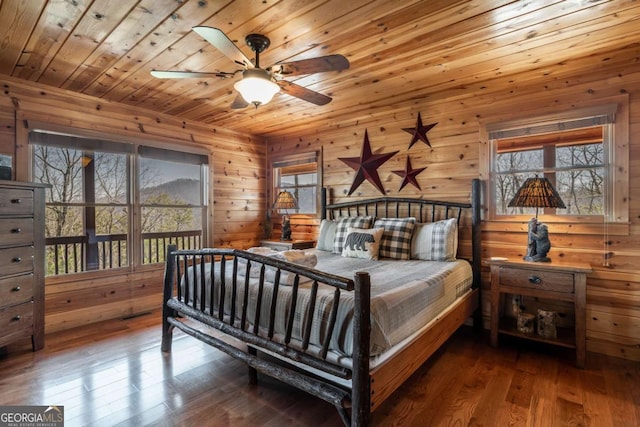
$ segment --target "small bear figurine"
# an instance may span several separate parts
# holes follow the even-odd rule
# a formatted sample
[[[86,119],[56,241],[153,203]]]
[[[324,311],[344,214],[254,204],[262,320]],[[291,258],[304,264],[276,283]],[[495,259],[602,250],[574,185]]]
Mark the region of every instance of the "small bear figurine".
[[[537,218],[533,218],[529,221],[528,232],[528,243],[527,254],[522,258],[527,261],[542,262],[549,262],[552,260],[547,255],[551,247],[551,245],[548,234],[548,229],[547,225],[537,221]]]

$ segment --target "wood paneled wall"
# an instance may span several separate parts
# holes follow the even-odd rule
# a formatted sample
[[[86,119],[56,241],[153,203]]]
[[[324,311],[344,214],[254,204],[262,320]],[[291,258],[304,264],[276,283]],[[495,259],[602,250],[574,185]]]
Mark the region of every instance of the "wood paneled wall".
[[[265,207],[265,172],[266,156],[264,140],[250,135],[202,124],[182,121],[172,117],[32,83],[27,83],[7,77],[0,77],[4,92],[0,98],[0,152],[14,156],[14,175],[19,180],[29,180],[29,162],[27,146],[28,123],[45,123],[53,128],[75,128],[82,132],[116,136],[120,139],[166,146],[187,146],[209,152],[211,189],[210,187],[208,246],[247,248],[256,245],[262,236]],[[163,265],[98,273],[88,273],[46,278],[45,329],[47,333],[110,318],[134,315],[161,306]]]
[[[329,188],[332,202],[345,201],[355,173],[338,157],[359,157],[363,142],[364,130],[368,130],[373,153],[399,152],[377,170],[388,195],[412,196],[421,195],[426,198],[469,199],[471,179],[482,175],[483,166],[481,132],[482,123],[496,123],[543,113],[555,113],[585,105],[607,104],[611,98],[625,94],[629,95],[630,223],[621,235],[610,235],[607,250],[611,255],[609,267],[603,267],[603,227],[586,227],[549,222],[553,244],[550,256],[590,263],[595,272],[588,277],[587,302],[587,350],[640,361],[640,244],[640,77],[637,66],[604,65],[600,70],[567,67],[566,73],[548,77],[539,69],[505,79],[496,79],[477,88],[473,95],[460,95],[454,91],[434,94],[433,98],[417,99],[413,106],[387,106],[387,112],[377,108],[356,122],[344,123],[337,121],[328,128],[309,135],[294,135],[268,139],[268,156],[323,149],[324,186]],[[483,222],[483,259],[498,256],[520,258],[526,248],[526,223]],[[420,141],[410,148],[411,135],[401,129],[414,127],[419,112],[424,124],[439,123],[428,132],[431,148]],[[408,155],[413,168],[427,167],[417,178],[421,191],[409,184],[399,192],[401,178],[392,172],[403,169]],[[372,185],[365,181],[350,198],[381,195]],[[293,237],[302,237],[309,232],[309,220],[297,225],[295,216],[292,221]],[[488,268],[483,274],[483,287],[488,288],[490,280]],[[483,311],[488,318],[488,298],[484,298]]]

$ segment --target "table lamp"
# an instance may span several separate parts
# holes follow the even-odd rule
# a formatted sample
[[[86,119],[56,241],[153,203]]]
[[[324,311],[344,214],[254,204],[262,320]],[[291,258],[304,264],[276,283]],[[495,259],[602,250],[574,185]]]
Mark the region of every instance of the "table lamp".
[[[508,205],[510,207],[519,207],[536,208],[536,216],[529,221],[528,232],[528,245],[526,255],[522,258],[526,261],[541,262],[552,262],[547,254],[551,247],[546,224],[538,222],[538,208],[567,208],[557,191],[546,177],[539,178],[537,175],[533,178],[528,178],[518,190]]]
[[[287,241],[291,240],[291,230],[290,219],[288,213],[288,209],[297,209],[298,207],[297,201],[293,195],[285,190],[280,191],[271,209],[278,210],[285,210],[283,217],[281,239],[283,241]]]

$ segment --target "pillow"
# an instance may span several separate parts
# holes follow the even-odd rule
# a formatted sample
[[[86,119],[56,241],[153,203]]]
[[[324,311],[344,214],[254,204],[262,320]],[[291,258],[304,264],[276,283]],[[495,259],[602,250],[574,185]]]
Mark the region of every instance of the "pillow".
[[[380,227],[384,228],[379,254],[380,258],[387,258],[405,260],[410,259],[411,241],[415,224],[415,218],[380,218],[375,221],[374,227],[378,228]]]
[[[335,221],[323,219],[320,226],[318,240],[316,246],[317,249],[325,251],[333,251],[334,247],[335,233],[336,235],[337,222]]]
[[[341,255],[344,257],[360,258],[374,260],[378,260],[379,249],[384,228],[379,228],[363,229],[359,228],[349,227]]]
[[[359,216],[357,217],[340,217],[337,221],[335,236],[334,241],[333,252],[337,254],[341,254],[348,230],[348,227],[361,228],[366,229],[370,228],[373,217],[369,216]]]
[[[458,241],[458,234],[457,217],[430,223],[425,223],[417,224],[411,244],[411,258],[414,259],[434,261],[450,261],[455,259],[457,251]]]

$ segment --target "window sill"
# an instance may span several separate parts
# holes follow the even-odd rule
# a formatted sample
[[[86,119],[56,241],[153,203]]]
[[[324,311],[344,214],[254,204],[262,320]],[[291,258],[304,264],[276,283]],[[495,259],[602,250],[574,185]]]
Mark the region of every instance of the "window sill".
[[[591,221],[592,222],[585,221],[579,222],[574,219],[564,218],[564,220],[539,217],[540,221],[550,226],[551,231],[555,234],[572,234],[595,235],[611,235],[628,236],[630,228],[629,223],[607,223]],[[529,217],[519,219],[511,217],[503,219],[483,220],[482,230],[489,232],[527,232]]]

